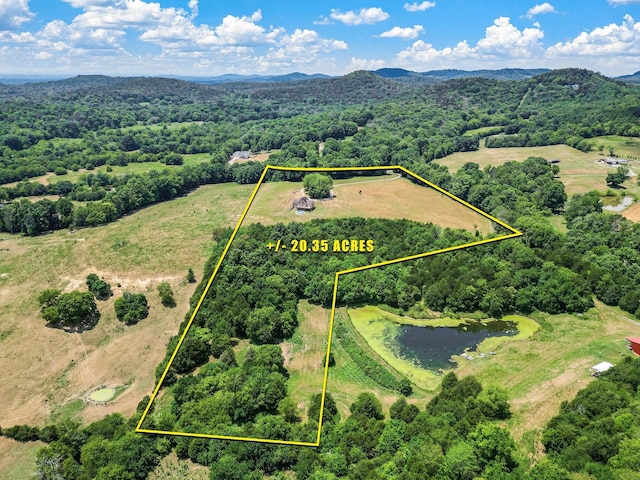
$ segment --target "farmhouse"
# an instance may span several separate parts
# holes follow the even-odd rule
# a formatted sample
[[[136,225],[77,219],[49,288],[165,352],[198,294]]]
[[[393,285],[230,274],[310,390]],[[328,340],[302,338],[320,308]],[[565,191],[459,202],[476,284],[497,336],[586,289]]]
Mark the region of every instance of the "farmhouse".
[[[250,152],[248,151],[234,151],[231,157],[231,160],[248,159],[250,158]]]
[[[293,203],[292,207],[298,210],[303,210],[310,211],[314,209],[315,208],[313,199],[312,201],[308,196],[303,196],[299,198],[298,198],[293,201]]]
[[[629,342],[628,347],[631,350],[638,355],[640,355],[640,337],[628,337],[626,340]]]

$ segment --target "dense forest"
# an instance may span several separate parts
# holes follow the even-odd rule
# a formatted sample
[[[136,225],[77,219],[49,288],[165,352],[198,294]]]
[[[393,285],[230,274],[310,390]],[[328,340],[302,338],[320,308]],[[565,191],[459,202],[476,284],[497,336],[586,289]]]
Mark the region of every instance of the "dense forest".
[[[592,137],[604,135],[640,136],[640,89],[585,70],[565,69],[509,81],[463,78],[437,84],[399,83],[362,71],[344,77],[284,83],[201,85],[171,79],[88,76],[40,84],[0,85],[0,186],[0,231],[34,236],[53,230],[99,226],[157,202],[168,201],[209,183],[256,184],[265,166],[260,162],[229,163],[233,151],[272,151],[269,165],[319,167],[401,165],[522,231],[524,237],[344,276],[338,291],[338,306],[381,305],[406,314],[426,309],[447,314],[498,317],[511,313],[583,314],[599,300],[640,319],[640,224],[604,212],[598,192],[567,196],[556,167],[540,157],[483,169],[470,162],[453,173],[432,161],[456,152],[495,147],[566,144],[584,151],[597,149]],[[150,398],[143,399],[130,419],[116,413],[88,425],[66,420],[40,427],[24,425],[0,428],[1,435],[22,442],[41,441],[47,444],[37,455],[36,478],[145,480],[169,452],[209,468],[210,479],[374,479],[503,480],[626,479],[638,478],[640,359],[626,358],[563,405],[543,431],[544,458],[535,461],[522,455],[505,423],[511,416],[510,400],[502,389],[448,372],[432,400],[414,405],[411,382],[372,360],[338,322],[334,337],[353,362],[382,391],[397,398],[389,410],[369,391],[355,396],[345,417],[327,392],[320,448],[311,448],[133,433]],[[280,341],[293,337],[301,319],[299,301],[330,307],[335,271],[477,240],[480,234],[403,220],[349,218],[274,225],[248,225],[240,231],[163,382],[164,402],[153,407],[143,426],[154,429],[276,439],[316,440],[321,397],[313,394],[303,412],[292,399]],[[274,253],[263,246],[271,240],[355,238],[371,239],[377,247],[371,252],[300,255],[290,251]],[[219,232],[189,307],[193,311],[232,231]],[[153,162],[162,166],[144,173],[114,174],[112,168]],[[178,335],[168,342],[165,360],[155,369],[158,380],[178,342]],[[267,181],[303,180],[300,172],[275,172]],[[108,297],[110,293],[92,277],[88,297]],[[122,299],[115,310],[124,323],[136,323]],[[551,215],[564,215],[566,233],[550,225]],[[194,154],[205,155],[204,161],[184,164]],[[47,185],[35,177],[48,176]]]

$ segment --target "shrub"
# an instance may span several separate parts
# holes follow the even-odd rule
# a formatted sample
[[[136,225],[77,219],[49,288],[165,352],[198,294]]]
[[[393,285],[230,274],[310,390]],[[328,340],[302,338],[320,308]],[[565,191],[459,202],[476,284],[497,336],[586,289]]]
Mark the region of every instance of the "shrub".
[[[139,294],[127,292],[124,292],[122,297],[115,300],[115,311],[118,319],[128,325],[132,325],[147,317],[149,309],[147,300],[144,294],[140,293]]]

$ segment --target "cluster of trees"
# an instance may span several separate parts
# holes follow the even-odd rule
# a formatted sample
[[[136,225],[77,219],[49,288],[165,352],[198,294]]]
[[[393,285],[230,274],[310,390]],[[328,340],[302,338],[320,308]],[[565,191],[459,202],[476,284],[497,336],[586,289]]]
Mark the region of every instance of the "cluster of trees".
[[[116,316],[118,319],[128,325],[132,325],[147,317],[149,312],[149,308],[146,296],[142,293],[138,293],[124,292],[122,296],[116,299],[114,304]]]
[[[92,273],[87,276],[86,283],[89,290],[91,292],[95,295],[96,299],[104,300],[108,298],[113,295],[110,285],[96,274]]]
[[[640,404],[637,393],[640,382],[640,359],[625,357],[618,365],[601,375],[598,381],[593,382],[577,394],[573,400],[563,403],[559,414],[550,420],[544,430],[542,441],[548,454],[550,461],[566,472],[583,472],[598,478],[632,478],[640,469],[640,442],[638,435],[640,424],[637,414]]]
[[[48,289],[40,293],[37,300],[41,308],[41,313],[43,317],[47,322],[51,326],[64,328],[70,330],[78,330],[90,328],[96,324],[99,318],[100,314],[97,308],[93,293],[76,291],[62,294],[60,290]]]
[[[297,479],[320,478],[385,478],[391,475],[409,479],[453,479],[474,477],[518,479],[527,471],[516,454],[515,445],[508,432],[494,422],[510,417],[509,407],[503,391],[494,387],[484,389],[472,376],[459,381],[453,373],[443,379],[442,392],[432,399],[424,410],[400,397],[385,414],[377,397],[370,393],[360,393],[350,406],[350,416],[342,421],[331,394],[325,400],[323,441],[318,449],[240,442],[142,435],[132,432],[143,406],[128,420],[115,413],[85,427],[69,421],[40,428],[21,425],[0,430],[3,435],[23,442],[39,440],[49,443],[37,454],[36,473],[40,478],[97,479],[145,479],[172,448],[180,456],[209,467],[213,480],[260,479],[269,474],[281,479],[285,470],[294,471]],[[283,383],[286,375],[281,354],[275,346],[262,346],[251,350],[240,366],[231,354],[221,357],[220,361],[203,368],[197,378],[208,382],[197,382],[195,377],[182,377],[173,388],[172,412],[184,412],[181,418],[187,432],[193,427],[199,432],[213,428],[222,429],[230,435],[280,439],[296,431],[306,440],[312,440],[316,435],[320,396],[314,395],[305,422],[296,408],[284,395]],[[254,426],[225,427],[233,416],[244,418],[256,415],[257,410],[262,412]],[[158,429],[170,426],[175,414],[166,414],[156,420]]]
[[[310,197],[316,199],[323,199],[329,197],[331,189],[333,185],[333,180],[328,174],[312,173],[305,176],[303,182],[303,186],[306,194]]]

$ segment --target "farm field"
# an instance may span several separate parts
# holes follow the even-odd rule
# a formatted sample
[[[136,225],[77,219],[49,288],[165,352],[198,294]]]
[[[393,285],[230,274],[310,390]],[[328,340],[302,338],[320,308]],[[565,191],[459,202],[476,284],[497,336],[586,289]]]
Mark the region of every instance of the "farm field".
[[[317,218],[331,218],[359,216],[369,218],[408,219],[423,222],[430,222],[444,227],[461,228],[473,231],[475,226],[479,232],[485,234],[492,231],[491,221],[463,205],[456,202],[433,189],[417,185],[395,173],[378,177],[367,177],[347,179],[335,181],[333,190],[336,197],[330,200],[316,201],[316,209],[298,216],[292,208],[293,199],[301,197],[302,182],[286,182],[266,183],[261,186],[245,219],[245,223],[305,222]]]
[[[495,347],[496,355],[470,361],[457,357],[458,367],[455,372],[460,376],[472,375],[479,379],[483,385],[498,385],[508,392],[514,415],[508,422],[515,438],[530,455],[539,457],[543,451],[540,441],[543,426],[557,413],[561,402],[572,398],[593,379],[588,368],[602,361],[608,361],[615,364],[630,353],[625,346],[625,337],[640,335],[640,322],[631,319],[617,307],[609,307],[596,300],[596,306],[583,315],[557,315],[539,314],[532,316],[541,326],[540,330],[527,340],[521,341],[507,340]]]
[[[0,308],[3,312],[3,321],[0,327],[1,361],[7,370],[0,391],[0,425],[9,426],[22,423],[41,424],[56,416],[78,415],[87,420],[94,420],[115,411],[128,415],[134,411],[137,404],[153,387],[153,371],[163,357],[168,338],[175,333],[186,312],[195,284],[183,283],[188,268],[193,268],[198,280],[212,245],[212,228],[233,226],[251,191],[251,186],[226,184],[204,186],[185,197],[148,207],[109,225],[70,232],[65,230],[35,237],[0,235],[0,249],[3,259],[0,269]],[[36,296],[46,288],[58,288],[64,291],[84,288],[88,273],[97,273],[113,286],[115,297],[98,303],[102,316],[95,328],[80,335],[47,328],[38,311]],[[145,293],[150,303],[150,316],[137,325],[125,328],[114,316],[113,301],[125,290]],[[101,385],[131,385],[115,401],[104,406],[84,405],[74,402],[92,388]],[[177,304],[176,308],[162,307],[155,287],[163,280],[171,284]]]
[[[482,147],[473,152],[459,152],[435,161],[447,167],[450,172],[454,172],[467,162],[478,163],[481,169],[489,165],[498,166],[510,161],[522,161],[531,156],[539,156],[549,160],[554,159],[561,160],[558,165],[560,169],[559,178],[564,184],[568,196],[578,193],[584,193],[594,190],[604,193],[608,190],[605,180],[607,173],[615,171],[615,167],[596,163],[599,159],[608,156],[606,149],[603,153],[593,152],[585,153],[566,145],[552,145],[554,146],[499,148],[490,148]],[[637,185],[637,176],[631,176],[623,185],[628,193],[639,194],[640,189]],[[632,143],[626,146],[626,151],[640,159],[640,143],[635,139],[629,139]],[[631,160],[628,165],[635,174],[640,173],[640,160]],[[593,140],[606,139],[610,137],[597,137]],[[626,137],[615,137],[621,139]]]

